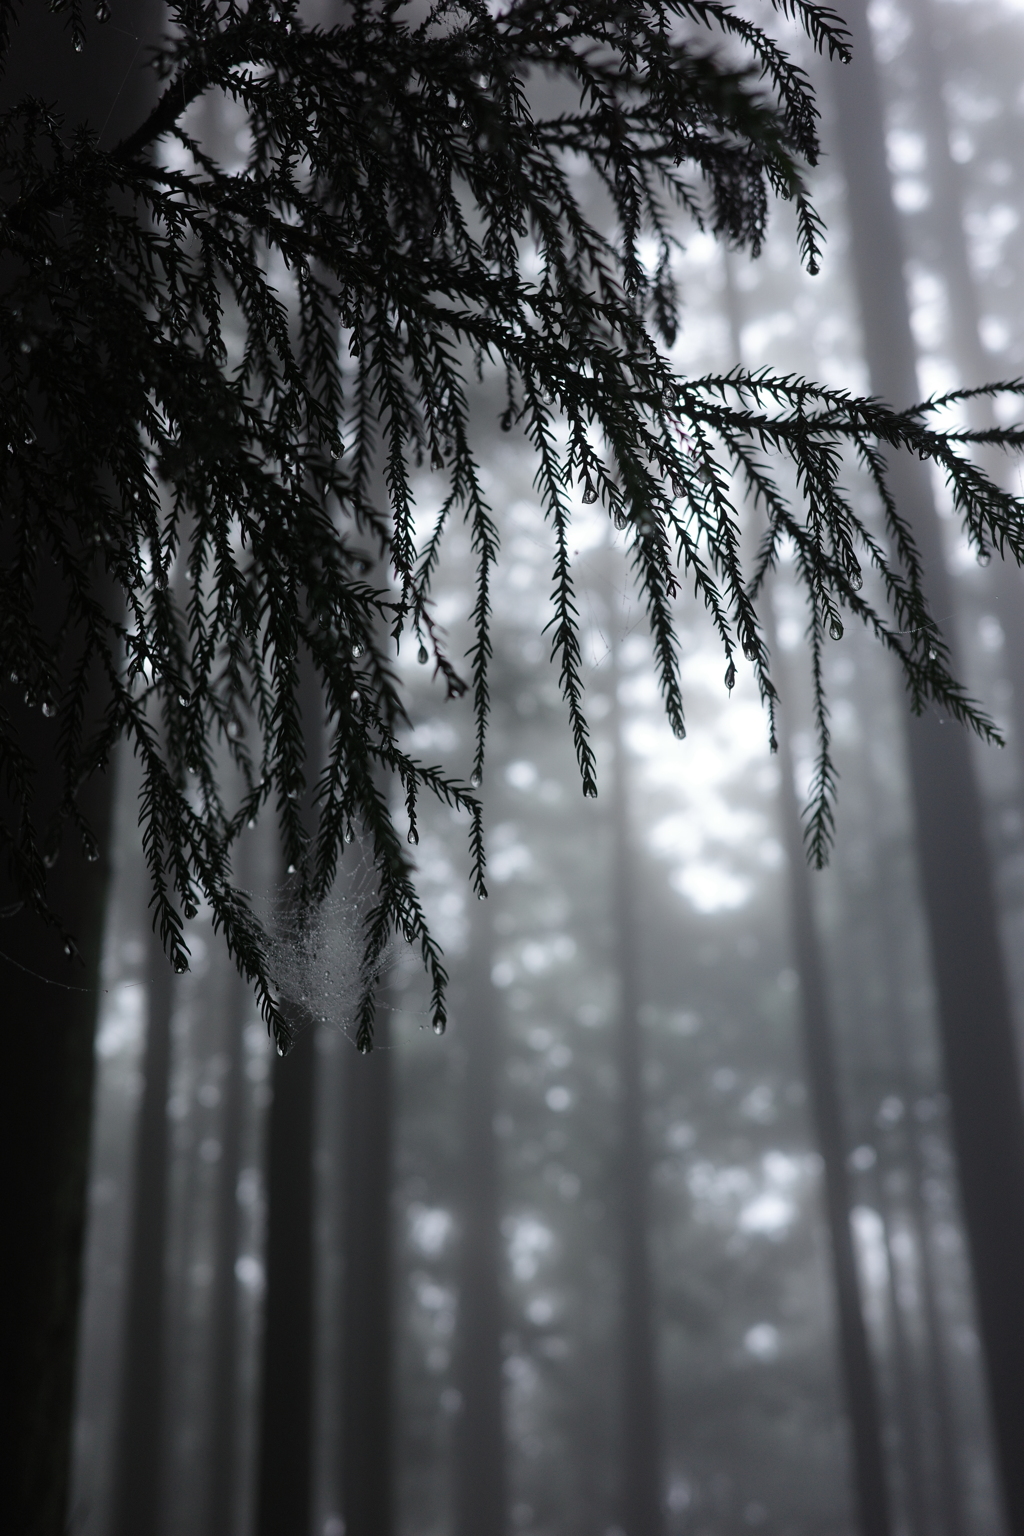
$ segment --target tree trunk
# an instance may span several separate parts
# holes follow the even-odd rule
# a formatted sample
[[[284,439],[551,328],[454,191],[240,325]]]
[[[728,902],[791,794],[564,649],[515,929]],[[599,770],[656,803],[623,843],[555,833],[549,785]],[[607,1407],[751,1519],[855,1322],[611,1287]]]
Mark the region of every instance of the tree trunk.
[[[349,1051],[345,1088],[345,1186],[342,1400],[342,1510],[346,1536],[390,1536],[393,1528],[392,1485],[392,1223],[391,1213],[393,1076],[388,1010],[382,1005],[376,1025],[374,1049],[368,1056]]]
[[[1024,1128],[1018,1056],[980,804],[966,733],[932,709],[908,721],[907,740],[924,902],[929,927],[948,1092],[1006,1513],[1011,1530],[1024,1531],[1024,1466],[1019,1439],[1024,1416],[1024,1151]],[[872,390],[899,408],[917,394],[915,360],[902,267],[902,249],[886,164],[883,119],[864,0],[849,0],[844,12],[854,40],[855,63],[835,70],[839,144],[847,179],[851,250]],[[910,521],[925,567],[933,614],[951,615],[953,604],[927,467],[902,455],[892,462],[892,481],[898,507]]]
[[[888,1536],[891,1526],[878,1392],[863,1313],[850,1223],[851,1203],[836,1057],[821,947],[815,925],[811,884],[795,787],[791,741],[784,702],[777,707],[778,766],[780,777],[780,820],[788,866],[791,944],[800,986],[800,1021],[816,1144],[823,1160],[825,1204],[838,1314],[839,1354],[852,1440],[854,1496],[860,1536]],[[778,676],[780,661],[770,609],[770,595],[765,607],[765,629]]]
[[[223,1077],[221,1133],[222,1154],[218,1170],[213,1263],[213,1290],[211,1310],[210,1417],[205,1524],[205,1536],[230,1536],[234,1526],[237,1463],[238,1321],[236,1264],[239,1244],[238,1180],[239,1176],[243,1110],[243,1033],[250,1003],[249,988],[234,971],[228,978],[228,995],[224,1018],[226,1069]]]
[[[456,1536],[504,1536],[506,1525],[506,1476],[502,1390],[502,1321],[499,1158],[493,1124],[497,1105],[500,1015],[492,979],[493,931],[490,903],[475,902],[471,916],[471,934],[464,1001],[459,1015],[466,1051],[463,1121],[461,1239],[458,1326],[458,1380],[462,1401],[456,1436]]]
[[[652,1284],[649,1248],[649,1173],[644,1112],[643,1041],[640,1020],[640,948],[636,907],[637,893],[629,819],[629,772],[618,692],[619,676],[617,615],[609,615],[610,668],[609,689],[611,704],[609,724],[613,752],[609,808],[612,837],[612,918],[619,985],[619,1025],[617,1037],[620,1130],[619,1181],[622,1280],[621,1299],[621,1521],[627,1536],[660,1536],[664,1526],[661,1492],[661,1457],[659,1396],[655,1360]]]
[[[160,1481],[164,1411],[164,1311],[169,1152],[167,1110],[170,1070],[174,978],[156,935],[149,940],[148,1011],[143,1090],[138,1122],[129,1255],[126,1277],[127,1302],[114,1474],[113,1536],[157,1536],[162,1505]]]
[[[4,1368],[4,1441],[16,1472],[11,1514],[17,1536],[58,1536],[65,1528],[69,1478],[71,1423],[94,1072],[93,1057],[113,779],[110,771],[89,785],[78,798],[97,838],[102,857],[90,865],[77,847],[65,846],[47,882],[48,897],[75,938],[79,958],[65,956],[52,931],[24,911],[0,920],[5,1020],[4,1121],[12,1144],[3,1231],[10,1251],[19,1257],[12,1269]],[[0,110],[29,93],[58,103],[70,128],[84,120],[107,125],[104,146],[141,116],[154,85],[152,74],[131,66],[143,58],[131,28],[96,27],[89,18],[86,52],[74,52],[61,17],[39,4],[18,8],[10,57],[0,93]],[[22,741],[40,770],[37,801],[45,810],[58,793],[53,766],[54,728],[34,710],[30,713],[5,681],[2,702],[23,729]],[[151,37],[161,6],[141,0],[133,9],[132,27]],[[40,612],[52,619],[64,611],[64,594],[56,580],[40,594]],[[0,912],[10,904],[5,872],[0,877]]]

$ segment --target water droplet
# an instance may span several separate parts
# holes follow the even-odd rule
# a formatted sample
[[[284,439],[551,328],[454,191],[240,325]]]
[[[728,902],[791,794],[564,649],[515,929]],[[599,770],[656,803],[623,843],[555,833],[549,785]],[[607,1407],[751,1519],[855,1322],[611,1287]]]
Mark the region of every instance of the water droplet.
[[[419,837],[418,832],[415,826],[411,826],[407,834],[407,841],[411,844],[416,845],[419,841]]]
[[[360,711],[362,703],[362,695],[358,689],[354,689],[350,695],[350,701],[354,712],[357,713]]]
[[[446,1021],[438,1019],[434,1021],[432,1028],[435,1035],[440,1036],[444,1035],[446,1028]]]
[[[84,36],[76,30],[73,37],[73,45],[74,49],[77,53],[81,53],[84,49],[85,43]]]
[[[111,13],[109,5],[106,0],[97,0],[95,7],[95,16],[98,23],[103,24],[109,21]]]
[[[58,856],[57,851],[47,851],[43,857],[43,863],[46,868],[52,868],[56,864]]]
[[[188,959],[184,954],[180,953],[175,956],[173,963],[173,969],[175,973],[180,975],[188,972]]]
[[[249,818],[247,822],[247,828],[252,831],[257,826],[256,818]]]
[[[278,1040],[276,1043],[276,1053],[278,1057],[284,1057],[287,1053],[287,1045],[282,1041]]]
[[[844,627],[838,616],[833,616],[829,622],[829,632],[830,636],[834,641],[838,641],[843,637],[844,631]]]
[[[482,775],[479,770],[474,770],[470,777],[470,785],[475,789],[480,788],[482,783]]]
[[[987,549],[981,549],[978,554],[978,564],[983,567],[987,567],[991,562],[992,557],[991,552]]]
[[[731,692],[736,683],[737,676],[735,664],[730,658],[724,677],[724,683],[728,691]]]
[[[193,902],[188,901],[183,904],[183,912],[187,920],[192,920],[196,917],[198,909]]]
[[[583,796],[589,798],[597,798],[597,788],[595,784],[591,783],[585,783],[583,787]]]
[[[366,1055],[370,1054],[372,1050],[372,1043],[368,1040],[362,1038],[357,1045],[358,1054]]]
[[[99,853],[98,848],[94,845],[89,845],[84,850],[84,856],[87,862],[94,863],[98,861],[99,857]]]
[[[36,434],[31,428],[27,428],[24,437],[24,442],[26,446],[30,446],[36,442]]]
[[[424,665],[428,663],[429,659],[429,654],[425,645],[421,643],[417,655],[418,664]]]
[[[190,775],[195,776],[198,772],[197,765],[191,763],[187,765],[187,770]]]
[[[287,867],[287,874],[292,875],[296,873],[296,864],[289,864]]]
[[[63,949],[64,955],[69,958],[72,957],[75,952],[75,946],[69,941],[64,944]]]
[[[47,718],[53,718],[57,713],[57,705],[50,699],[45,699],[41,707],[43,715]]]
[[[20,677],[17,671],[11,671],[9,675],[9,679],[12,684],[17,685],[20,681]]]
[[[747,660],[754,662],[758,660],[759,652],[758,645],[756,637],[749,637],[744,640],[742,648],[743,653]]]
[[[178,694],[178,703],[183,708],[187,708],[190,702],[189,696],[185,694]]]
[[[686,727],[682,720],[678,720],[672,724],[672,731],[676,739],[683,740],[686,736]]]
[[[936,660],[938,656],[938,650],[933,646],[929,648],[928,655],[928,659],[932,661]]]
[[[363,653],[363,648],[362,644],[358,642],[354,642],[351,647],[351,654],[353,658],[359,658]]]
[[[331,445],[330,450],[330,455],[333,461],[341,457],[344,451],[344,446],[339,440],[335,440]]]
[[[863,576],[859,568],[851,570],[848,574],[848,579],[850,587],[855,591],[860,591],[863,586]]]
[[[581,499],[584,504],[592,504],[597,501],[598,495],[597,490],[588,476],[585,481]]]
[[[624,511],[617,510],[614,515],[614,524],[617,530],[624,531],[629,527],[629,520]]]

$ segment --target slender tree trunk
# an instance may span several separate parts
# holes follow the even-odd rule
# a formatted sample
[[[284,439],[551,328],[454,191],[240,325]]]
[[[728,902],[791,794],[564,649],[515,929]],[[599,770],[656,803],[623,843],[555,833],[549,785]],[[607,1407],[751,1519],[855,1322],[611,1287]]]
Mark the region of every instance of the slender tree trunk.
[[[966,733],[932,709],[908,722],[908,751],[925,907],[929,926],[948,1090],[1006,1514],[1012,1531],[1024,1531],[1024,1466],[1019,1437],[1024,1418],[1024,1153],[1024,1128],[1018,1055],[979,799]],[[886,163],[880,99],[864,0],[849,0],[844,10],[856,50],[854,65],[834,70],[840,150],[847,178],[852,257],[872,390],[899,408],[917,396],[916,368],[902,268],[902,249]],[[891,465],[898,508],[910,520],[926,569],[932,612],[950,615],[954,607],[926,466],[901,455]]]
[[[824,1165],[826,1218],[829,1232],[838,1320],[840,1367],[850,1425],[854,1495],[861,1536],[887,1536],[891,1525],[877,1384],[864,1319],[850,1224],[851,1204],[837,1066],[822,951],[814,919],[813,896],[795,787],[791,739],[786,705],[781,699],[777,706],[776,730],[780,779],[779,813],[788,868],[791,944],[800,986],[800,1018],[816,1141]],[[742,364],[741,313],[729,251],[724,252],[724,296],[734,364]],[[777,675],[782,664],[768,588],[763,620]]]
[[[15,1471],[9,1519],[19,1536],[58,1536],[65,1528],[70,1462],[71,1424],[94,1072],[93,1057],[113,781],[110,771],[85,788],[78,799],[102,850],[99,861],[89,864],[69,839],[47,881],[47,895],[74,936],[79,957],[65,957],[53,933],[24,910],[0,918],[5,1034],[3,1121],[11,1140],[3,1229],[8,1250],[18,1256],[11,1269],[4,1348],[3,1439]],[[122,131],[140,117],[154,84],[152,75],[132,66],[138,52],[132,29],[96,28],[89,18],[87,49],[76,55],[60,18],[40,4],[19,7],[5,79],[0,84],[0,109],[28,93],[59,104],[70,129],[80,121],[107,122],[110,135]],[[22,741],[39,770],[37,803],[46,812],[59,792],[53,769],[54,727],[36,711],[29,712],[5,678],[2,702],[23,729]],[[57,579],[40,593],[40,612],[48,623],[65,611],[65,595]],[[133,9],[133,28],[150,36],[161,6],[141,0]],[[5,871],[0,872],[0,913],[10,906]],[[103,702],[94,695],[89,715]]]
[[[458,1378],[462,1402],[456,1437],[456,1536],[503,1536],[506,1528],[506,1478],[502,1381],[502,1344],[503,1303],[501,1289],[500,1216],[501,1205],[498,1148],[494,1130],[500,1050],[500,1014],[492,980],[493,932],[490,903],[476,902],[473,908],[464,1002],[459,1014],[466,1051],[463,1121],[462,1227],[458,1325]]]
[[[143,1088],[138,1121],[129,1256],[126,1278],[127,1307],[118,1413],[112,1536],[157,1536],[162,1505],[160,1481],[165,1395],[165,1274],[169,1153],[167,1110],[170,1072],[173,976],[158,939],[152,934],[149,943],[148,1013]]]
[[[240,976],[233,972],[228,981],[228,994],[224,1020],[226,1068],[223,1079],[223,1103],[220,1135],[222,1148],[216,1202],[211,1318],[210,1425],[204,1536],[231,1536],[234,1526],[237,1463],[238,1323],[238,1284],[235,1271],[239,1245],[238,1181],[240,1166],[243,1107],[243,1032],[250,1002],[249,989]]]
[[[267,1174],[268,1221],[265,1258],[266,1279],[258,1473],[257,1536],[309,1536],[311,1522],[313,1375],[313,1188],[312,1177],[315,1044],[313,1025],[301,1029],[288,1055],[274,1058],[268,1131]]]
[[[800,1019],[816,1144],[823,1160],[825,1207],[830,1240],[837,1307],[840,1363],[851,1430],[855,1502],[860,1536],[888,1536],[891,1526],[878,1392],[863,1313],[850,1221],[851,1202],[836,1057],[821,947],[814,920],[813,899],[795,787],[791,740],[784,702],[777,709],[778,766],[780,777],[780,817],[788,867],[791,943],[800,986]],[[769,604],[765,604],[765,627],[778,672],[779,656]]]
[[[929,1536],[920,1428],[915,1389],[914,1353],[900,1293],[898,1272],[893,1246],[893,1212],[882,1170],[876,1182],[875,1197],[881,1223],[885,1251],[888,1300],[892,1331],[893,1361],[897,1403],[906,1519],[910,1536]]]
[[[643,1041],[640,1020],[640,948],[636,906],[637,894],[629,814],[629,771],[618,692],[619,676],[618,639],[614,615],[609,624],[611,709],[609,723],[613,752],[609,807],[612,837],[612,915],[619,986],[618,1064],[620,1133],[621,1311],[621,1521],[627,1536],[660,1536],[664,1526],[661,1487],[660,1405],[655,1359],[652,1283],[649,1249],[649,1172],[644,1114]]]
[[[388,1010],[384,1006],[378,1015],[373,1052],[365,1056],[350,1052],[346,1067],[345,1102],[345,1207],[342,1382],[342,1507],[346,1536],[391,1536],[393,1525],[392,1468],[392,1217],[391,1212],[393,1080]]]
[[[265,1256],[265,1294],[256,1517],[256,1536],[310,1536],[312,1513],[315,1305],[314,1216],[315,1022],[298,1018],[294,1042],[287,1054],[273,1057],[267,1136],[267,1230]],[[307,827],[313,822],[313,789],[322,755],[322,701],[311,666],[303,664],[299,674],[299,699],[306,763],[306,787],[301,806]]]

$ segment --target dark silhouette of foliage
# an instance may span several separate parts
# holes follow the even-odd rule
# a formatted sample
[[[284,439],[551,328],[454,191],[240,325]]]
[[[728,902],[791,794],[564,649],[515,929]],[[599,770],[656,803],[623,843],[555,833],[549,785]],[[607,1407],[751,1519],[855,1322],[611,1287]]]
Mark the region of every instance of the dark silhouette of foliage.
[[[570,531],[573,498],[601,503],[628,540],[672,728],[684,732],[673,614],[679,588],[690,581],[721,637],[731,687],[737,648],[754,668],[770,717],[774,692],[756,602],[782,541],[792,540],[806,594],[820,746],[807,843],[819,863],[829,844],[834,786],[820,659],[852,612],[900,659],[915,711],[931,699],[990,739],[995,729],[950,673],[907,526],[887,489],[885,452],[906,449],[940,466],[973,547],[1024,556],[1021,508],[968,459],[971,443],[1024,444],[1021,430],[940,431],[932,417],[970,392],[900,411],[796,378],[743,373],[681,379],[667,357],[679,320],[671,269],[676,209],[731,243],[758,251],[774,196],[794,203],[803,261],[814,271],[822,236],[803,173],[818,157],[815,104],[806,77],[768,32],[716,0],[589,0],[585,5],[442,0],[414,22],[395,1],[354,4],[344,26],[307,26],[295,0],[174,0],[169,37],[153,61],[165,85],[153,112],[115,148],[62,128],[59,103],[25,99],[0,117],[6,302],[0,320],[3,409],[0,673],[50,716],[65,792],[52,817],[33,811],[33,770],[8,711],[0,715],[0,764],[16,819],[0,829],[18,897],[50,919],[45,874],[64,837],[92,838],[75,796],[125,736],[142,762],[141,822],[157,927],[176,971],[188,968],[182,925],[204,898],[283,1048],[289,1043],[262,928],[232,876],[232,848],[245,825],[272,808],[306,908],[329,891],[345,847],[359,837],[371,851],[379,887],[366,921],[366,981],[356,1028],[361,1048],[372,1044],[373,979],[392,932],[419,946],[431,977],[435,1028],[444,1028],[445,970],[415,892],[412,863],[389,810],[396,778],[415,843],[418,797],[433,793],[469,817],[475,888],[484,894],[483,832],[474,787],[483,771],[488,699],[490,577],[500,546],[471,443],[470,374],[505,376],[504,428],[522,430],[536,454],[536,486],[555,536],[551,638],[586,795],[597,793],[585,714]],[[408,755],[394,649],[404,638],[456,696],[472,688],[478,727],[471,783]],[[447,651],[429,597],[447,526],[461,517],[470,529],[477,571],[467,678]],[[297,809],[308,776],[295,691],[306,657],[319,677],[329,736],[325,767],[316,769],[317,830],[305,832]],[[231,98],[249,123],[244,165],[223,165],[188,132],[188,106],[211,92]],[[833,57],[848,54],[842,21],[810,0],[769,0]],[[858,514],[840,479],[851,455],[875,482],[885,532]],[[599,178],[615,218],[609,233],[586,214],[571,169],[576,156]],[[743,565],[737,507],[743,495],[760,507],[768,530],[752,570]],[[444,488],[425,539],[414,521],[414,475],[423,468]],[[100,730],[83,732],[85,689],[101,673],[111,696]],[[542,115],[529,88],[540,75],[557,84],[563,109]],[[84,41],[81,0],[53,0],[77,49]],[[60,613],[40,613],[37,595],[54,570],[65,598]],[[17,0],[0,0],[0,44],[19,18]],[[786,495],[771,466],[788,459],[797,495]],[[862,590],[865,567],[874,569],[880,605]]]

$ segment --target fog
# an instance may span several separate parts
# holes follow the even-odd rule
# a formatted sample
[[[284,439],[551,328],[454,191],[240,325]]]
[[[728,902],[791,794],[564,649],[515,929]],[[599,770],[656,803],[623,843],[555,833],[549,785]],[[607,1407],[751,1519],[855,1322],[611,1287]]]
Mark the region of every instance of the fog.
[[[329,917],[331,962],[299,977],[322,1017],[279,1059],[203,908],[186,928],[192,971],[172,977],[150,932],[131,757],[120,762],[115,873],[107,924],[76,1425],[73,1530],[93,1536],[806,1536],[1001,1536],[1007,1525],[948,1090],[921,786],[902,681],[880,647],[852,621],[824,655],[839,787],[834,853],[821,873],[802,859],[798,816],[813,787],[815,739],[805,615],[789,557],[772,580],[770,650],[780,696],[777,753],[749,663],[729,690],[710,619],[684,590],[677,605],[688,736],[676,740],[663,715],[643,609],[630,584],[626,539],[598,506],[573,505],[574,553],[599,795],[585,799],[547,637],[552,532],[536,499],[529,445],[499,431],[485,380],[478,443],[504,555],[494,579],[493,717],[483,786],[490,896],[478,902],[469,886],[466,818],[423,804],[413,847],[420,889],[450,973],[450,1026],[436,1037],[419,957],[396,946],[382,978],[377,1044],[368,1057],[353,1049],[345,979],[368,898],[358,857],[344,873]],[[1024,7],[1004,0],[880,0],[870,9],[920,396],[1024,372],[1021,217]],[[686,375],[764,367],[863,392],[878,388],[858,279],[835,77],[781,17],[774,22],[816,82],[827,153],[812,182],[828,235],[821,275],[803,272],[785,208],[757,261],[690,227],[677,266],[685,308],[673,359]],[[1018,571],[975,561],[936,482],[929,485],[941,528],[961,675],[1006,735],[1006,748],[969,747],[997,910],[992,924],[1018,1021],[1024,996],[1024,593]],[[409,747],[469,776],[474,719],[405,645],[395,663],[413,702]],[[454,530],[436,593],[453,656],[469,644],[473,564],[468,532]],[[245,835],[243,882],[267,905],[285,899],[270,818]],[[426,473],[415,488],[424,519],[439,491]],[[948,885],[978,915],[969,871]],[[870,509],[871,488],[853,473],[851,494]],[[744,537],[757,544],[760,511],[749,507]]]

